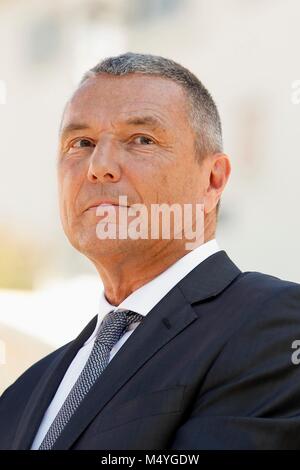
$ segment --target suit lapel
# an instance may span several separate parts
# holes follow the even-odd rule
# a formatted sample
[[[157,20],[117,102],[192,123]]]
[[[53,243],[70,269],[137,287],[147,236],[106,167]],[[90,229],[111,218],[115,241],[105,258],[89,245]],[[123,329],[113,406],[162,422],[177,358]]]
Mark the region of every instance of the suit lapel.
[[[182,280],[149,312],[142,322],[133,332],[113,358],[82,402],[64,429],[52,449],[69,449],[96,416],[121,388],[154,354],[196,320],[198,317],[191,305],[195,302],[202,301],[221,292],[241,273],[237,266],[230,260],[223,249],[211,256],[201,263]],[[47,369],[27,405],[17,433],[13,449],[25,449],[29,447],[38,428],[40,422],[52,398],[70,363],[75,356],[78,350],[94,329],[96,324],[95,317],[74,342],[70,343],[51,366],[51,371]]]
[[[206,259],[180,281],[178,285],[187,300],[191,304],[215,296],[219,294],[228,287],[231,282],[235,280],[241,271],[229,257],[224,250],[220,250]]]
[[[64,429],[52,449],[69,449],[72,445],[93,419],[132,376],[160,349],[196,319],[197,315],[183,296],[179,289],[175,288],[153,309],[148,313],[141,323],[133,332],[124,344],[112,359],[97,381],[82,402]]]
[[[191,304],[208,298],[217,294],[227,287],[241,272],[223,250],[213,255],[199,265],[176,286],[149,312],[142,322],[133,332],[122,347],[110,362],[81,404],[55,443],[53,449],[69,449],[83,432],[95,417],[113,397],[153,355],[195,321],[198,317]]]
[[[25,408],[15,435],[15,438],[11,448],[14,449],[29,449],[43,416],[49,405],[68,367],[80,348],[92,333],[97,324],[97,314],[78,336],[75,340],[69,343],[63,347],[51,365],[46,369],[37,385],[33,391],[32,395]]]

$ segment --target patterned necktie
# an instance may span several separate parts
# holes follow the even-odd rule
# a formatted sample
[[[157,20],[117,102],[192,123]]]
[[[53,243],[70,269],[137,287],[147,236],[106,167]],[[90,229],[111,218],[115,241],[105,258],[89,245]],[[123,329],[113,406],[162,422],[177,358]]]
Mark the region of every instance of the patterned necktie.
[[[142,320],[143,316],[137,313],[125,310],[110,311],[104,318],[99,328],[93,348],[89,357],[82,371],[51,425],[46,434],[38,450],[48,450],[52,448],[58,437],[77,409],[84,398],[103,372],[109,362],[110,352],[113,347],[121,337],[128,325],[134,322],[138,322]]]

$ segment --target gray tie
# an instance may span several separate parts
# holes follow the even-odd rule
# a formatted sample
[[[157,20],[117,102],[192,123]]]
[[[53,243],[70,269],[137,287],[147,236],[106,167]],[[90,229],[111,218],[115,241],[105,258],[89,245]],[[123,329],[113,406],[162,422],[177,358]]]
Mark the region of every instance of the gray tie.
[[[46,434],[38,450],[47,450],[51,449],[60,434],[77,409],[80,404],[91,388],[98,379],[109,362],[110,351],[124,333],[128,325],[134,322],[138,322],[142,320],[143,316],[137,313],[126,310],[110,311],[104,318],[99,328],[93,348],[89,357],[82,371],[51,425]]]

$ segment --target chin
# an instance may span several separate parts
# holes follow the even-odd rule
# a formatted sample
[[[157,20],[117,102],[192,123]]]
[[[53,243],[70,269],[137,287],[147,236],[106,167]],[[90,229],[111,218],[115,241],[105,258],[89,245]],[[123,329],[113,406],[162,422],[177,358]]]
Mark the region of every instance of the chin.
[[[85,238],[77,241],[76,246],[73,244],[74,247],[83,254],[84,254],[91,259],[96,259],[100,257],[111,256],[124,253],[128,251],[132,252],[135,248],[132,240],[106,239],[101,240],[94,236],[93,238],[89,239]]]

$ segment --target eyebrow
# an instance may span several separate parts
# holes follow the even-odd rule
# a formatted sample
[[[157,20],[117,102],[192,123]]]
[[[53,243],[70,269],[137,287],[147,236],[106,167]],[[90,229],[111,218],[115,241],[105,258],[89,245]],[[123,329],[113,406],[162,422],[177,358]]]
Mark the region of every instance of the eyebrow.
[[[125,124],[129,125],[138,126],[144,125],[154,127],[152,128],[162,127],[162,124],[160,120],[152,116],[135,116],[130,118],[125,121]]]
[[[69,134],[69,133],[80,130],[85,130],[89,128],[88,124],[80,123],[71,123],[61,129],[60,134],[60,135],[62,138]]]
[[[141,126],[145,125],[154,128],[152,129],[159,128],[163,128],[162,124],[160,120],[152,116],[134,116],[129,118],[122,123],[133,126]],[[74,122],[76,123],[71,123],[62,128],[60,132],[60,137],[63,138],[69,134],[76,131],[89,129],[91,127],[87,124],[83,123],[78,123]]]

